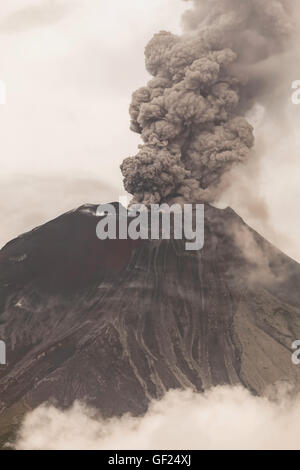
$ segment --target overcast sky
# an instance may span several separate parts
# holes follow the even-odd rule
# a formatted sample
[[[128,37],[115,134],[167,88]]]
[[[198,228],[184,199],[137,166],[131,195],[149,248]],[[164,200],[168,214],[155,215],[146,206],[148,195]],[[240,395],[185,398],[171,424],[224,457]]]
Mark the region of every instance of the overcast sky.
[[[75,172],[96,176],[120,185],[120,174],[118,166],[127,154],[136,152],[139,137],[128,131],[129,124],[128,109],[132,91],[147,80],[143,59],[144,46],[156,30],[167,27],[178,28],[183,2],[174,0],[129,1],[79,0],[8,0],[1,2],[0,31],[1,56],[0,76],[7,84],[8,101],[6,107],[1,109],[1,120],[2,170],[7,174],[23,173],[36,174],[54,172],[64,173]]]
[[[180,32],[180,16],[188,4],[179,0],[2,0],[0,6],[0,79],[7,83],[7,104],[0,106],[1,163],[0,174],[0,210],[1,222],[0,245],[22,232],[84,202],[102,202],[117,198],[122,191],[122,181],[119,165],[125,157],[136,154],[139,136],[130,131],[128,109],[132,92],[148,80],[144,65],[144,47],[153,34],[162,29]],[[300,79],[300,75],[288,77],[286,84],[286,107],[283,111],[285,126],[277,126],[267,121],[260,123],[256,131],[258,144],[265,153],[258,173],[253,174],[253,191],[249,194],[249,172],[238,173],[235,190],[226,198],[248,222],[287,253],[300,261],[299,186],[300,160],[300,106],[290,105],[291,81]]]

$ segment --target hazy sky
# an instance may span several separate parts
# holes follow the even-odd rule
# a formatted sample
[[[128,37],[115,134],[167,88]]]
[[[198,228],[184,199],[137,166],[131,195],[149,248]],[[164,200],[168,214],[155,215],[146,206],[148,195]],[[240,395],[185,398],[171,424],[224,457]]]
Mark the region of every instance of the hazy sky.
[[[122,181],[119,166],[124,157],[136,154],[139,136],[130,131],[128,109],[132,92],[148,80],[144,65],[144,47],[153,34],[163,28],[180,33],[180,16],[187,6],[185,2],[176,0],[2,0],[0,6],[0,80],[5,80],[7,87],[7,105],[0,105],[1,156],[0,189],[1,245],[17,234],[84,202],[101,202],[117,198],[122,190]],[[232,193],[227,195],[227,199],[247,221],[286,252],[300,261],[300,231],[298,202],[300,198],[300,141],[298,134],[300,119],[300,106],[290,104],[291,82],[300,78],[300,65],[299,76],[289,75],[286,80],[286,106],[282,110],[280,124],[264,120],[260,122],[256,131],[258,149],[265,154],[259,165],[259,172],[246,168],[238,173]]]
[[[0,107],[1,151],[0,196],[0,210],[1,222],[0,245],[22,232],[84,202],[102,202],[117,198],[123,190],[119,165],[125,157],[136,153],[140,137],[129,130],[129,116],[128,109],[133,91],[144,84],[148,77],[144,65],[144,48],[147,42],[157,30],[167,28],[179,31],[180,17],[186,5],[179,0],[124,1],[82,0],[8,0],[0,2],[0,79],[7,83],[7,104]]]
[[[183,9],[180,1],[168,0],[155,0],[147,3],[136,0],[123,1],[85,0],[10,0],[0,4],[0,31],[1,57],[0,76],[7,84],[8,101],[6,107],[1,108],[2,173],[9,175],[20,173],[35,174],[57,172],[65,174],[69,172],[96,176],[112,183],[120,184],[121,178],[118,166],[127,154],[136,152],[138,137],[128,130],[129,124],[128,109],[132,91],[147,79],[143,61],[144,46],[155,30],[170,26],[173,30],[180,20],[180,14]]]

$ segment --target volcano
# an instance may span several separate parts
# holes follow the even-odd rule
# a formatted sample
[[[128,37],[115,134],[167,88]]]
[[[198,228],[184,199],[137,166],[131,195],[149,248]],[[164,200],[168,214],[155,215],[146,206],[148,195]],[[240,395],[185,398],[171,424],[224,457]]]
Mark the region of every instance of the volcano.
[[[99,240],[96,235],[97,205],[85,205],[11,241],[0,252],[0,339],[6,342],[7,365],[0,365],[0,433],[2,444],[12,435],[25,413],[46,401],[65,409],[78,399],[99,409],[104,417],[119,416],[127,412],[137,415],[144,414],[151,399],[161,397],[170,389],[191,388],[200,392],[217,385],[241,384],[255,394],[263,395],[268,386],[279,381],[287,381],[299,389],[300,367],[292,364],[292,342],[300,338],[300,266],[273,246],[251,228],[230,208],[222,210],[205,205],[205,244],[201,251],[185,251],[185,240]]]

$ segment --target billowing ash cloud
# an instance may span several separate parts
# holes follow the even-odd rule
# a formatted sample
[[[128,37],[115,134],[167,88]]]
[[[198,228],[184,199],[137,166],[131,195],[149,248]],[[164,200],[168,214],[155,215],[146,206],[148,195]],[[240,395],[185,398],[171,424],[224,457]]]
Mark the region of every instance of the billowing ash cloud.
[[[286,49],[292,30],[292,1],[285,0],[194,0],[194,8],[184,15],[185,34],[179,36],[163,31],[155,35],[147,46],[145,52],[146,68],[153,77],[146,86],[139,89],[133,94],[130,110],[132,130],[141,134],[143,142],[136,156],[125,159],[121,166],[125,189],[134,195],[134,202],[154,203],[180,196],[189,201],[213,201],[223,174],[235,164],[247,160],[254,144],[253,129],[246,119],[247,112],[251,109],[257,98],[261,100],[268,91],[269,76],[264,70],[265,63]]]

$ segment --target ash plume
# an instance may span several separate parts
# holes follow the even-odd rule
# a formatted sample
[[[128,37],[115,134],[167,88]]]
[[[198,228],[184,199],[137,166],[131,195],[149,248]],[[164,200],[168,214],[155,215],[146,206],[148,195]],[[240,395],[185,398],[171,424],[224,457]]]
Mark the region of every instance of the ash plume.
[[[133,201],[148,204],[171,200],[179,196],[186,201],[210,202],[215,199],[222,176],[236,164],[244,162],[250,157],[254,142],[253,128],[245,118],[256,102],[268,94],[269,74],[265,66],[272,58],[286,50],[293,30],[292,15],[292,2],[288,0],[193,0],[193,9],[186,12],[183,18],[185,31],[182,37],[162,30],[152,38],[145,50],[146,69],[153,77],[146,86],[139,89],[133,94],[130,110],[131,129],[141,135],[143,142],[137,155],[125,159],[121,166],[125,189],[134,196]]]

